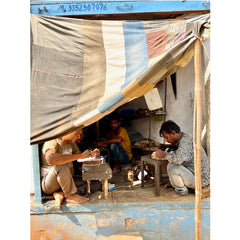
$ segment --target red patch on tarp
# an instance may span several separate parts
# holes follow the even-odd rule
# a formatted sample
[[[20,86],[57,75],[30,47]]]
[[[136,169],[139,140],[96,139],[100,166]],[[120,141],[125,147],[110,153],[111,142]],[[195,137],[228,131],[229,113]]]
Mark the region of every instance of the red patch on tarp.
[[[166,41],[166,34],[167,36],[166,30],[161,30],[163,31],[159,31],[146,34],[147,39],[148,51],[148,55],[149,59],[156,57],[160,55],[165,51]]]

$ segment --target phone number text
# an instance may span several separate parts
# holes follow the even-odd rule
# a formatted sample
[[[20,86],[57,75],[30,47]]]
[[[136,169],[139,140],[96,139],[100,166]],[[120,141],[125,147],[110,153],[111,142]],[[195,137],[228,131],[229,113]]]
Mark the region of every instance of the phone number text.
[[[58,9],[58,11],[69,12],[77,12],[92,11],[96,10],[105,11],[107,10],[107,3],[90,3],[88,4],[82,4],[66,5],[60,5]]]

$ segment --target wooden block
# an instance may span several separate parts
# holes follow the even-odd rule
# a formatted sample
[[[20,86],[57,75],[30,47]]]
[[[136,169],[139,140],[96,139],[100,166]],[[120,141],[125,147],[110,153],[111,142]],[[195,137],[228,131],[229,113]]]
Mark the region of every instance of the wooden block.
[[[82,169],[82,179],[85,180],[94,180],[111,179],[112,177],[112,171],[108,163],[105,163],[101,164],[83,164]]]
[[[138,232],[129,232],[125,233],[121,233],[110,236],[104,239],[107,240],[143,240],[143,239],[140,233]]]
[[[96,160],[98,161],[85,161],[81,163],[83,164],[101,164],[102,161],[100,160]]]

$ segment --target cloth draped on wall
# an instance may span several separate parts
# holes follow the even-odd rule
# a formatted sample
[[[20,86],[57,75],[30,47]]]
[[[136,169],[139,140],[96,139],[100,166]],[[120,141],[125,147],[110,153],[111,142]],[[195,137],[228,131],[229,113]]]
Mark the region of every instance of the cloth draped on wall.
[[[124,104],[143,95],[153,88],[158,82],[187,64],[191,59],[194,53],[193,44],[196,38],[204,29],[209,27],[210,15],[206,14],[178,19],[170,19],[146,21],[135,21],[87,20],[62,17],[39,16],[31,14],[31,144],[35,144],[61,136],[74,130],[82,128],[95,122]]]

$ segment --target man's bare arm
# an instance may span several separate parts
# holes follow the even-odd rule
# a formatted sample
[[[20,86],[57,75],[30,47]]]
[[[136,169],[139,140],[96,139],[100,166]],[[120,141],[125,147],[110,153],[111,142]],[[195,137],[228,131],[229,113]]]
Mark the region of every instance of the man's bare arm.
[[[98,141],[97,146],[101,146],[105,144],[120,143],[123,141],[122,137],[118,137],[116,138],[110,139],[105,141],[99,142]]]
[[[91,152],[90,150],[86,150],[82,153],[72,154],[74,155],[61,154],[57,153],[53,150],[50,149],[45,153],[45,157],[47,162],[52,165],[63,165],[70,162],[74,161],[78,159],[81,159],[86,158],[91,156]]]
[[[92,151],[91,152],[91,157],[96,157],[100,156],[100,152],[99,149],[95,148],[97,149],[95,149]],[[80,150],[75,153],[75,154],[79,154],[82,152]]]

